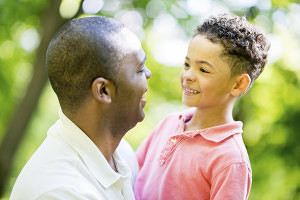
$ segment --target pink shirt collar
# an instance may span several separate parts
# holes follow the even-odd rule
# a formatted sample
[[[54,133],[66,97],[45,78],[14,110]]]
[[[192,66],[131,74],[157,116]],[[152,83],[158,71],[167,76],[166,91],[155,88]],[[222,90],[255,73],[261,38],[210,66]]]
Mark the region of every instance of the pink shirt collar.
[[[206,139],[217,143],[222,141],[231,136],[235,134],[239,134],[243,132],[242,127],[243,127],[243,123],[241,121],[237,121],[230,123],[212,127],[204,129],[187,131],[184,131],[185,123],[191,119],[194,113],[194,109],[190,109],[186,111],[179,115],[179,121],[177,129],[177,134],[182,135],[184,135],[190,137],[196,137],[194,136],[200,135]]]

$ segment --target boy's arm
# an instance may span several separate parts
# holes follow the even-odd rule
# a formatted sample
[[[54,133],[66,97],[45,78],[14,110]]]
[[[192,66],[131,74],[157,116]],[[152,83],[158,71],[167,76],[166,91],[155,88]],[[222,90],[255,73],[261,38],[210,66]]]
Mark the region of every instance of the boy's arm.
[[[250,190],[252,180],[251,177],[252,176],[251,171],[248,167],[246,163],[236,163],[228,166],[224,169],[213,179],[211,189],[211,200],[231,199],[232,200],[243,200],[248,198]]]

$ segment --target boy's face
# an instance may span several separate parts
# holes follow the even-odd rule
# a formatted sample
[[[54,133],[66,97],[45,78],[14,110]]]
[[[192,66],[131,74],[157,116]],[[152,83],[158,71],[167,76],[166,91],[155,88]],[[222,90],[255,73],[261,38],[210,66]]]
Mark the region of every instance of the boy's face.
[[[231,102],[232,98],[231,91],[235,83],[235,76],[231,76],[229,65],[221,58],[221,55],[223,48],[220,44],[213,43],[202,35],[197,35],[190,42],[184,66],[180,75],[180,79],[182,88],[182,103],[190,107],[196,107],[202,109],[211,108],[222,109]]]

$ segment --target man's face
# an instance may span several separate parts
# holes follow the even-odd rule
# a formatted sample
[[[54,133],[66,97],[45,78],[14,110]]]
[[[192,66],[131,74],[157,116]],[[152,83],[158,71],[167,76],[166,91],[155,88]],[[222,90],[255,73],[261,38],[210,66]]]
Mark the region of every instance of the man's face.
[[[120,67],[117,78],[117,91],[114,102],[117,108],[116,112],[118,113],[117,117],[120,119],[126,119],[121,122],[128,123],[133,126],[138,122],[142,121],[145,116],[143,109],[146,103],[144,96],[148,88],[147,83],[147,79],[151,78],[151,72],[145,65],[146,56],[144,50],[143,50],[139,41],[132,33],[125,29],[120,35],[122,43],[121,48],[124,48],[126,52],[124,59],[121,62]]]

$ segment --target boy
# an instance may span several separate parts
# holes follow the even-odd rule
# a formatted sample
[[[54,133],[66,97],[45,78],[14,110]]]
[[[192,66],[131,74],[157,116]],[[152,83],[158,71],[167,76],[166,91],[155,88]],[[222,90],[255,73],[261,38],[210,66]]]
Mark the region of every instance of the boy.
[[[239,200],[248,198],[251,185],[251,167],[245,146],[242,137],[242,122],[233,120],[232,111],[235,103],[247,90],[263,70],[267,60],[267,53],[269,46],[266,36],[257,28],[243,18],[227,14],[210,18],[197,28],[196,32],[189,45],[184,67],[180,75],[182,91],[182,103],[190,107],[196,107],[185,111],[169,115],[155,128],[147,139],[140,147],[137,152],[138,161],[141,169],[140,173],[135,184],[135,191],[136,199],[166,200],[217,199],[234,199]]]

